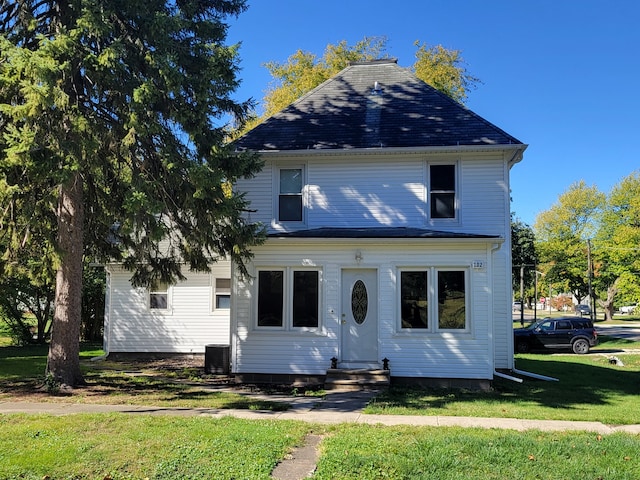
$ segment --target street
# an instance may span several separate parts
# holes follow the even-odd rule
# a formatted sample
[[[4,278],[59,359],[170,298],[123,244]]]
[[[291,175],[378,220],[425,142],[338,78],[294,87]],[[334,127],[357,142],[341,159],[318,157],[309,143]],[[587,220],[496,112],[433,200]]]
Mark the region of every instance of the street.
[[[603,324],[597,321],[594,325],[599,334],[636,341],[640,341],[640,322],[628,322],[627,324],[607,325]],[[531,310],[525,310],[524,315],[524,325],[526,326],[534,321],[534,312]],[[519,311],[513,312],[513,323],[520,323],[521,319],[521,315]],[[538,310],[536,316],[538,320],[549,316],[547,311]]]

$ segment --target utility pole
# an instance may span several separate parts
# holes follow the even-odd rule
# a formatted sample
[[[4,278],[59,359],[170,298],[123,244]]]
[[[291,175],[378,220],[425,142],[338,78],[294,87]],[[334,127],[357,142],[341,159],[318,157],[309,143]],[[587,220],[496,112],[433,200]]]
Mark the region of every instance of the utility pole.
[[[521,302],[520,317],[521,326],[524,327],[524,265],[521,265],[520,270],[520,298]]]
[[[597,319],[596,310],[596,303],[593,297],[592,285],[593,269],[591,257],[591,244],[590,239],[587,239],[587,245],[588,267],[588,285],[589,299],[591,308],[591,312],[590,317],[593,322],[595,317]]]

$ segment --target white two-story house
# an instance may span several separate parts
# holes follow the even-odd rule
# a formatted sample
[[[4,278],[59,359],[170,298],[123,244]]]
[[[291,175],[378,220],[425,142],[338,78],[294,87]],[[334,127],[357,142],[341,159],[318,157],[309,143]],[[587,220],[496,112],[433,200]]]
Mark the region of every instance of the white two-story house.
[[[522,159],[526,145],[415,77],[391,59],[351,65],[236,141],[237,149],[260,152],[266,166],[256,177],[241,181],[235,187],[251,200],[251,221],[259,221],[269,228],[266,242],[253,250],[254,260],[248,265],[250,278],[231,274],[230,371],[243,381],[289,381],[321,379],[330,367],[375,369],[388,366],[393,381],[429,379],[448,386],[490,381],[496,370],[513,368],[510,238],[510,168]]]

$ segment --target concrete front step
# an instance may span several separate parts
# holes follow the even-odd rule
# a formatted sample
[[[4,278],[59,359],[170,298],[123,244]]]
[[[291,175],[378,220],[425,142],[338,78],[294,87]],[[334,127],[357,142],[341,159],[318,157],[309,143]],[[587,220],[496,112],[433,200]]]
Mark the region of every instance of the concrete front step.
[[[390,370],[349,369],[328,369],[324,385],[325,390],[355,391],[364,390],[385,388],[389,386],[390,382]]]

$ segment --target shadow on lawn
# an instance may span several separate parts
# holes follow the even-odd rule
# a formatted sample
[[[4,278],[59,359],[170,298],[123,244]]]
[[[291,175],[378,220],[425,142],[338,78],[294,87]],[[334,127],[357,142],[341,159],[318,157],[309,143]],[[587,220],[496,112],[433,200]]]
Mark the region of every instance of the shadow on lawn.
[[[140,404],[160,402],[164,404],[191,404],[221,408],[282,411],[291,407],[287,403],[243,394],[252,392],[242,390],[240,385],[234,390],[231,377],[205,375],[203,366],[199,360],[156,359],[152,360],[114,361],[91,362],[88,355],[81,358],[81,364],[86,384],[69,392],[49,392],[44,386],[44,376],[48,346],[25,346],[21,347],[0,347],[0,393],[15,399],[41,400],[48,401],[58,397],[77,397],[81,402],[96,403],[129,403]],[[87,346],[85,352],[95,353],[95,346]]]
[[[531,405],[568,410],[583,410],[586,405],[603,406],[617,403],[621,397],[633,397],[640,395],[639,368],[638,364],[627,367],[612,367],[605,356],[563,357],[546,354],[528,354],[518,356],[515,361],[519,370],[557,378],[558,382],[525,378],[523,383],[517,383],[506,379],[496,378],[492,391],[476,391],[453,389],[437,389],[402,387],[391,387],[389,391],[376,397],[370,405],[375,408],[391,410],[397,407],[419,410],[450,411],[461,403],[473,404],[484,405],[519,404],[526,408]],[[636,362],[640,362],[639,356],[634,356]]]
[[[557,378],[559,382],[552,382],[530,379],[525,379],[521,385],[505,381],[496,382],[496,392],[514,393],[520,398],[524,398],[549,407],[570,408],[585,404],[604,405],[611,403],[610,398],[616,396],[634,396],[640,394],[640,388],[638,366],[629,364],[625,367],[611,367],[606,356],[578,357],[565,360],[555,360],[551,358],[562,358],[543,355],[528,355],[516,358],[516,367],[521,370]]]

